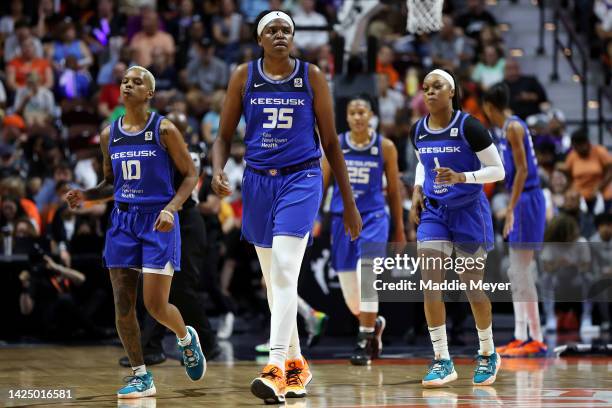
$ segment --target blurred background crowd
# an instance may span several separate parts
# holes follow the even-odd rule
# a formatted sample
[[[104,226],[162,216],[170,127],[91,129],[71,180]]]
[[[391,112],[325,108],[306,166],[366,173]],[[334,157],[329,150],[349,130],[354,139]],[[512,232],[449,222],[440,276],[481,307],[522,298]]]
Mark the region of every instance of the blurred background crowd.
[[[547,96],[546,87],[530,72],[523,72],[520,57],[512,56],[503,39],[511,33],[488,11],[484,0],[445,1],[442,30],[417,36],[406,32],[406,1],[378,1],[367,26],[347,48],[335,46],[341,33],[337,28],[343,0],[6,0],[0,6],[0,147],[0,220],[4,310],[14,323],[1,337],[12,339],[31,337],[48,339],[95,338],[112,334],[105,328],[113,326],[112,293],[100,259],[110,204],[88,205],[71,212],[61,198],[70,187],[92,188],[101,180],[100,130],[124,113],[119,88],[125,68],[135,64],[145,66],[156,76],[156,91],[151,108],[163,114],[185,114],[189,125],[184,139],[203,162],[197,205],[205,221],[208,239],[199,290],[208,293],[210,313],[221,316],[218,336],[229,338],[235,315],[248,320],[268,313],[254,250],[240,239],[241,215],[240,185],[244,168],[244,128],[239,126],[226,170],[235,194],[221,201],[211,191],[207,152],[217,136],[220,114],[230,73],[238,64],[258,58],[260,51],[252,35],[254,18],[263,10],[281,8],[291,13],[297,26],[293,54],[318,65],[326,74],[335,99],[338,128],[346,131],[344,106],[351,93],[370,92],[377,115],[373,124],[398,147],[405,213],[409,211],[416,158],[408,136],[411,125],[426,112],[420,85],[426,73],[437,66],[454,72],[461,84],[463,109],[487,124],[480,102],[481,92],[501,80],[511,89],[511,109],[529,125],[547,201],[548,238],[557,241],[597,240],[611,244],[612,160],[607,147],[593,143],[587,129],[567,126],[565,114]],[[612,14],[609,1],[581,1],[577,30],[590,41],[593,59],[609,67],[612,53]],[[509,195],[501,183],[485,186],[495,217],[496,232],[500,235]],[[416,229],[406,221],[407,237],[414,242]],[[558,328],[578,326],[563,315]],[[337,54],[350,48],[344,59]],[[555,317],[554,307],[546,319]]]

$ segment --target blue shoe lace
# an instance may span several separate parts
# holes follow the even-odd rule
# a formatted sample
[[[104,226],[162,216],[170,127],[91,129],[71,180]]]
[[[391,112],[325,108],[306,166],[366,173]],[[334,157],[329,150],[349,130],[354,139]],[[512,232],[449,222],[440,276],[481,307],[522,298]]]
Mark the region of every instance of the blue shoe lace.
[[[128,386],[132,386],[138,390],[139,390],[146,387],[145,381],[143,380],[142,376],[132,375],[131,376],[127,376],[123,378],[123,382],[127,382],[126,387]]]
[[[480,374],[486,375],[487,374],[493,374],[494,370],[493,363],[494,357],[490,356],[478,355],[476,358],[478,364],[475,370],[475,375]]]

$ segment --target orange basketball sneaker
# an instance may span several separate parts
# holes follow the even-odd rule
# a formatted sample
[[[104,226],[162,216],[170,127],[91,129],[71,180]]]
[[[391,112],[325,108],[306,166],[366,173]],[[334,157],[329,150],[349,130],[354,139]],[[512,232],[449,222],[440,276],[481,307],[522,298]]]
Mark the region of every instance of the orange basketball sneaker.
[[[257,397],[264,400],[264,402],[268,404],[283,403],[285,400],[285,396],[286,382],[281,368],[272,364],[267,364],[259,376],[251,382],[251,392]]]
[[[286,391],[285,397],[290,398],[300,398],[305,397],[307,393],[305,388],[312,379],[312,374],[309,368],[309,366],[304,357],[300,358],[301,359],[286,360],[285,369]]]
[[[503,356],[506,351],[513,349],[522,345],[525,342],[522,340],[515,339],[503,346],[496,347],[496,352]]]
[[[525,342],[519,346],[505,352],[504,355],[510,357],[542,357],[546,355],[547,351],[547,345],[542,342],[534,340],[530,340]]]

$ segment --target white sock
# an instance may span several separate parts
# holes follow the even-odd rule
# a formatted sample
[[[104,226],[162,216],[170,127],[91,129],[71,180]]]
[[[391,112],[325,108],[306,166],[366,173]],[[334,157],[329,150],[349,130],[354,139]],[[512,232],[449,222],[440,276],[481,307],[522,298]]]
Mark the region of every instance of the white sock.
[[[358,272],[352,271],[350,272],[342,272],[338,273],[338,276],[343,296],[346,304],[350,311],[353,315],[358,316],[360,312],[360,291],[359,279]]]
[[[529,330],[530,336],[533,340],[541,342],[543,341],[543,336],[541,328],[540,317],[538,305],[538,302],[525,302],[524,306],[529,326]]]
[[[292,360],[299,359],[302,357],[298,329],[297,324],[297,320],[294,324],[294,326],[289,345],[287,355],[287,359]]]
[[[478,351],[478,354],[487,356],[493,354],[495,350],[493,339],[492,328],[492,323],[488,328],[484,329],[480,329],[477,327],[479,342],[480,347]]]
[[[269,363],[277,366],[283,370],[287,357],[288,349],[293,333],[292,328],[296,325],[297,309],[297,285],[302,261],[308,240],[308,234],[303,238],[288,236],[274,236],[272,244],[272,260],[270,268],[270,283],[273,299],[271,314],[271,326]]]
[[[178,338],[178,335],[177,338],[180,346],[184,347],[190,344],[192,339],[192,338],[190,333],[188,329],[187,332],[186,336],[182,338]]]
[[[526,341],[528,337],[527,332],[527,323],[525,309],[525,303],[518,301],[514,301],[513,305],[515,325],[514,332],[514,338],[522,341]]]
[[[303,319],[307,319],[311,317],[314,312],[314,310],[305,300],[298,296],[298,312]]]
[[[132,368],[134,375],[138,376],[142,376],[146,375],[147,371],[146,372],[146,367],[144,364],[136,367],[132,367]]]
[[[374,325],[373,327],[371,327],[359,326],[359,329],[360,333],[374,333],[375,329]]]
[[[440,326],[432,328],[428,327],[429,332],[434,351],[434,355],[436,360],[445,359],[450,360],[446,331],[446,324]]]

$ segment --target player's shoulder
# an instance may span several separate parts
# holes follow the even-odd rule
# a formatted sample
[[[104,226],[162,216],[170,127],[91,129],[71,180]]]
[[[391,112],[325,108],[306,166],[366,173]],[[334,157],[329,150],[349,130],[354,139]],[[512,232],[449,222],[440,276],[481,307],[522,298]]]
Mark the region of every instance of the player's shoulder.
[[[507,128],[507,133],[517,134],[520,135],[523,131],[524,133],[524,128],[523,124],[521,120],[517,118],[513,118],[513,119],[509,121]]]

